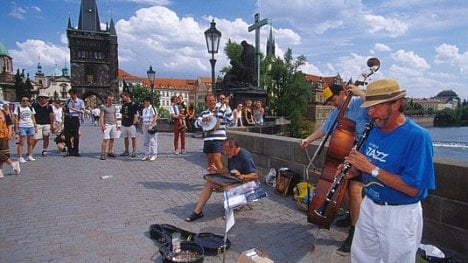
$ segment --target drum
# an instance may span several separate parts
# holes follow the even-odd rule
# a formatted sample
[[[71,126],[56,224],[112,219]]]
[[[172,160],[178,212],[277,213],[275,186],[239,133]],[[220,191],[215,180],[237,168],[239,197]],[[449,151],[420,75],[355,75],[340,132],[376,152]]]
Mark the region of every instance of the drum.
[[[214,114],[213,114],[209,120],[208,122],[203,122],[201,123],[201,127],[204,133],[205,132],[210,132],[215,131],[218,127],[219,129],[220,121]]]

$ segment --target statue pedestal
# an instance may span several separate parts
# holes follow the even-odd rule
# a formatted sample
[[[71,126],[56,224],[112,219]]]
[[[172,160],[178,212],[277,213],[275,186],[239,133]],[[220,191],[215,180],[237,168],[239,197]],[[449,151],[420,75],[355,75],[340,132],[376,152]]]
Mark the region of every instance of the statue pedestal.
[[[251,99],[253,102],[259,100],[262,102],[263,107],[266,107],[268,104],[266,91],[263,90],[250,84],[251,85],[233,86],[229,86],[227,89],[226,87],[216,90],[216,95],[223,94],[230,97],[230,105],[233,110],[236,106],[236,105],[240,103],[244,104],[246,100]]]

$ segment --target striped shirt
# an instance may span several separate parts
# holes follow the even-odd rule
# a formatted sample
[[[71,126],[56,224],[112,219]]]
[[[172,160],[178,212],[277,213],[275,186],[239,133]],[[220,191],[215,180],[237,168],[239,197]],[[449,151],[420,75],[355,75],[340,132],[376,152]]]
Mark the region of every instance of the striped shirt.
[[[206,133],[204,137],[204,141],[218,140],[222,140],[223,141],[227,138],[226,131],[226,124],[229,124],[233,122],[233,116],[232,111],[229,106],[226,108],[222,108],[217,111],[213,112],[208,109],[206,109],[200,113],[196,120],[195,121],[195,127],[199,128],[203,128],[202,118],[205,116],[210,115],[216,114],[216,117],[220,120],[220,124],[218,128],[215,130],[211,132]]]

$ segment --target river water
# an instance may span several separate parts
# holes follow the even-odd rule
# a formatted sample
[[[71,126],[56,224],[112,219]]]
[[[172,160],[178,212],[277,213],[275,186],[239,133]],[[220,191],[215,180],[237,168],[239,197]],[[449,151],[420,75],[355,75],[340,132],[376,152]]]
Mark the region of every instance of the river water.
[[[427,129],[430,133],[433,141],[434,151],[434,156],[439,158],[461,160],[468,161],[468,127],[451,127],[445,128],[433,127]]]

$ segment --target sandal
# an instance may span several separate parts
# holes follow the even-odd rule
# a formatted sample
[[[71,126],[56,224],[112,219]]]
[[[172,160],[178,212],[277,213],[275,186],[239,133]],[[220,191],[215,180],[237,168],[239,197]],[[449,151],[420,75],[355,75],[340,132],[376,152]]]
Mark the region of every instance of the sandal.
[[[203,217],[204,216],[203,212],[198,213],[194,212],[191,215],[185,219],[185,221],[190,222],[191,222]]]

